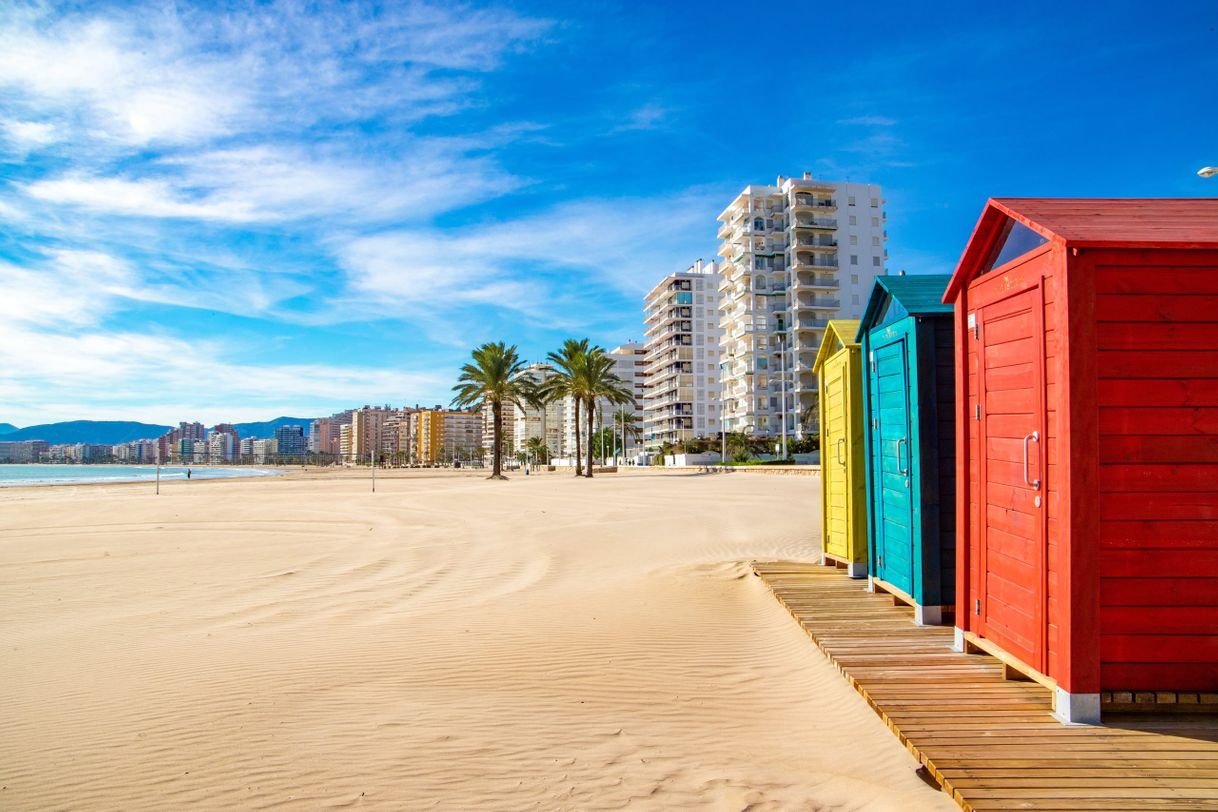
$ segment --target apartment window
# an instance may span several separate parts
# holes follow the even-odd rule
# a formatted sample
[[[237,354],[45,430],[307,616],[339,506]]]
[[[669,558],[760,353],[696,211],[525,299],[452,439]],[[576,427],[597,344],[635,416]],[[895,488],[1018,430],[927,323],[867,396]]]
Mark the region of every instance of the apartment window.
[[[696,406],[696,412],[699,414],[705,414],[705,405],[699,402]]]
[[[707,309],[706,313],[707,319],[714,319],[716,312],[714,309]]]
[[[857,215],[849,215],[849,224],[853,226],[857,224]]]
[[[697,304],[703,304],[703,295],[700,293],[696,293],[693,301]]]
[[[857,235],[849,235],[849,245],[858,245],[858,239]]]
[[[879,200],[876,198],[871,198],[870,202],[871,208],[879,208]]]
[[[700,334],[695,337],[696,344],[700,345],[704,344],[704,336]],[[701,357],[702,354],[700,350],[698,353],[698,357]]]
[[[875,255],[872,259],[873,261],[873,265],[877,267],[881,266],[881,261],[880,257],[876,256]]]
[[[715,369],[715,364],[709,362],[706,366],[708,372],[713,372]]]
[[[880,237],[876,236],[872,236],[872,245],[876,247],[880,247]]]
[[[851,277],[851,282],[854,284],[858,284],[859,280],[859,278],[858,274],[852,274]]]
[[[858,262],[859,258],[857,254],[852,254],[850,258],[850,265],[857,265],[860,263]]]
[[[856,200],[855,196],[849,196],[848,199],[848,205],[851,206],[855,206],[856,204]]]
[[[857,305],[860,304],[859,295],[855,293],[852,297],[853,304]]]
[[[878,217],[871,217],[871,223],[873,227],[880,227],[880,221]]]

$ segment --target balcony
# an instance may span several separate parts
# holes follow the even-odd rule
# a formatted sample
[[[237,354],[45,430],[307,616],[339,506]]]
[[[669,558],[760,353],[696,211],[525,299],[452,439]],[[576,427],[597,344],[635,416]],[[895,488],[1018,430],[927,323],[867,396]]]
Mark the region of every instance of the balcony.
[[[839,267],[837,257],[833,255],[799,255],[797,254],[791,266],[797,270],[811,268],[831,268],[835,269]]]
[[[834,210],[837,206],[836,202],[833,198],[819,197],[801,194],[796,194],[792,203],[792,209]]]
[[[812,309],[835,310],[840,309],[840,300],[825,297],[805,296],[797,297],[795,304],[795,309]]]
[[[803,317],[801,316],[793,321],[792,326],[796,330],[817,329],[823,329],[828,326],[829,320],[821,318]]]
[[[798,229],[831,230],[836,229],[838,224],[836,218],[806,218],[802,220],[796,219],[793,223],[793,228]]]
[[[797,275],[793,281],[791,289],[795,292],[808,291],[831,290],[836,290],[840,288],[840,282],[836,278],[822,275],[808,274],[803,275]]]
[[[835,249],[838,245],[837,240],[830,238],[811,239],[798,237],[792,242],[792,247],[799,249],[813,250],[828,249]]]

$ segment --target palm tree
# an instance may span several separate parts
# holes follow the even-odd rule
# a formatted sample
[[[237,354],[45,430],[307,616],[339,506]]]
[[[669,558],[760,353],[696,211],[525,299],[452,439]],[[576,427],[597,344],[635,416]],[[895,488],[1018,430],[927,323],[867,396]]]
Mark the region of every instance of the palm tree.
[[[633,395],[625,382],[614,373],[615,360],[600,347],[596,347],[588,352],[583,368],[579,389],[585,400],[587,419],[588,438],[592,438],[597,400],[602,399],[615,406],[635,403]],[[587,468],[585,476],[589,478],[593,476],[593,445],[589,441],[587,452]]]
[[[536,393],[530,377],[520,374],[526,365],[518,357],[516,346],[507,347],[504,342],[491,343],[487,342],[472,351],[473,362],[462,366],[457,385],[452,388],[456,393],[451,404],[457,408],[475,407],[481,409],[490,404],[493,414],[494,452],[491,479],[507,479],[502,474],[502,433],[504,404],[521,405],[535,401]]]
[[[583,385],[585,366],[590,351],[590,342],[587,338],[580,340],[568,339],[558,351],[549,353],[547,359],[555,368],[554,374],[546,380],[542,387],[542,397],[547,403],[571,397],[574,403],[575,449],[575,476],[582,476],[581,463],[580,408],[583,397]]]
[[[614,419],[615,425],[622,427],[622,453],[624,456],[629,440],[639,441],[642,437],[642,429],[639,423],[637,414],[633,411],[625,408],[620,408],[615,412]]]
[[[550,453],[543,438],[539,437],[530,437],[525,444],[525,449],[528,453],[529,457],[541,464],[548,464]]]

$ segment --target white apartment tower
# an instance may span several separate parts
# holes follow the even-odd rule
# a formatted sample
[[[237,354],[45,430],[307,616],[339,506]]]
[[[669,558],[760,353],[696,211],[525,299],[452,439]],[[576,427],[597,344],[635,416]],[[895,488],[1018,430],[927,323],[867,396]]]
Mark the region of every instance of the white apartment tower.
[[[885,274],[886,259],[884,202],[879,185],[821,181],[804,172],[803,178],[778,178],[775,186],[746,186],[719,216],[722,264],[720,274],[724,416],[727,430],[766,436],[781,435],[784,414],[788,437],[803,436],[799,415],[817,401],[817,388],[813,365],[828,320],[860,318],[875,277]]]
[[[647,388],[644,403],[644,442],[648,448],[657,448],[665,442],[717,436],[721,430],[720,342],[723,332],[720,328],[720,263],[699,260],[686,271],[668,275],[644,297]]]
[[[612,427],[617,409],[622,408],[639,418],[646,389],[646,349],[644,343],[628,341],[606,352],[614,362],[613,372],[626,384],[626,389],[633,394],[636,402],[635,407],[618,407],[603,398],[597,401],[594,416],[595,432],[602,427]],[[575,411],[573,399],[567,396],[562,403],[563,435],[562,439],[564,454],[575,455]],[[581,436],[586,435],[587,427],[587,414],[581,405],[580,414],[580,426]],[[626,449],[630,451],[633,442],[627,442]],[[593,452],[600,457],[599,447]]]
[[[510,428],[513,453],[525,451],[530,439],[541,438],[549,452],[550,457],[563,457],[567,453],[563,443],[565,401],[556,399],[539,408],[528,404],[508,406],[504,418],[505,430]],[[553,374],[553,367],[546,363],[531,363],[521,373],[540,386]]]

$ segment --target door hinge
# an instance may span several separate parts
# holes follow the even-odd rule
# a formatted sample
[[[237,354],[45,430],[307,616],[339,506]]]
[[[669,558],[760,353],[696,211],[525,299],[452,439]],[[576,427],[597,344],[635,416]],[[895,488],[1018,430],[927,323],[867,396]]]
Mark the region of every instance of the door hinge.
[[[981,603],[980,599],[976,599],[975,606],[975,614],[980,616],[981,612]]]
[[[975,408],[975,419],[979,421],[981,418],[981,405],[976,403]]]

